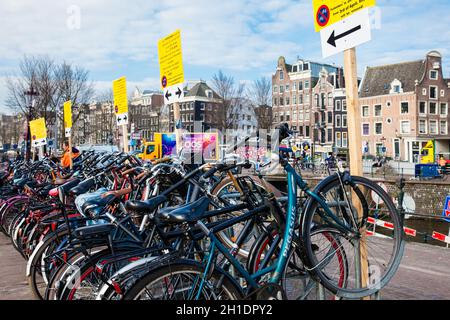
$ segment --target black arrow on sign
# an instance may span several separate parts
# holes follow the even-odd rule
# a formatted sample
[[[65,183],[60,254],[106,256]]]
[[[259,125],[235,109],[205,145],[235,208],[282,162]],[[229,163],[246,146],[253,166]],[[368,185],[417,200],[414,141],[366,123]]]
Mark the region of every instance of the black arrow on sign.
[[[182,92],[180,88],[178,88],[178,92],[177,90],[176,95],[178,95],[178,99],[179,97],[180,99]]]
[[[327,42],[331,45],[335,47],[336,47],[336,40],[338,40],[347,36],[361,29],[361,25],[358,26],[353,28],[339,35],[335,36],[335,30],[333,30],[333,31],[329,38]]]
[[[169,98],[173,95],[168,92],[170,91],[167,91],[165,96],[168,101],[169,101]]]
[[[126,121],[127,120],[127,116],[124,116],[123,120]]]

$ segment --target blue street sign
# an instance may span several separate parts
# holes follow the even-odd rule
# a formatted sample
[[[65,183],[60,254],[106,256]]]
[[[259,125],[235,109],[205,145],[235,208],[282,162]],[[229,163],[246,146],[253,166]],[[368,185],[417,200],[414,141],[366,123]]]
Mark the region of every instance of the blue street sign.
[[[447,196],[445,202],[444,208],[442,216],[443,216],[444,220],[450,223],[450,196]]]
[[[386,153],[387,149],[386,147],[382,147],[382,152],[385,153]]]

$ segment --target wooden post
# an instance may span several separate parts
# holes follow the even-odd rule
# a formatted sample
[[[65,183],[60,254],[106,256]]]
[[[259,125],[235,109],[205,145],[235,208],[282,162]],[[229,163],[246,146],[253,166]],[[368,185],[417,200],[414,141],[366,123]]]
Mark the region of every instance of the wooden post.
[[[122,128],[123,141],[124,147],[124,152],[127,153],[128,153],[129,149],[128,148],[128,132],[127,125],[123,125]]]
[[[349,153],[351,174],[357,176],[363,176],[362,155],[361,124],[361,114],[359,104],[357,73],[356,48],[346,49],[344,53],[344,71],[347,102],[349,142]],[[362,286],[367,286],[368,284],[369,277],[366,236],[366,230],[364,229],[359,231],[362,233],[360,241],[359,240],[360,245],[358,250],[359,252],[360,263],[356,265],[357,270],[356,273],[360,272],[360,279],[355,279],[361,281]],[[360,201],[357,201],[355,208],[358,212],[359,222],[362,218],[363,212]],[[353,193],[353,197],[358,198]],[[355,252],[357,257],[358,252]]]
[[[176,147],[177,153],[178,155],[182,148],[182,137],[181,132],[182,134],[182,129],[177,129],[177,124],[180,120],[181,119],[180,110],[180,106],[178,102],[176,102],[173,104],[174,116],[174,128],[176,136]]]

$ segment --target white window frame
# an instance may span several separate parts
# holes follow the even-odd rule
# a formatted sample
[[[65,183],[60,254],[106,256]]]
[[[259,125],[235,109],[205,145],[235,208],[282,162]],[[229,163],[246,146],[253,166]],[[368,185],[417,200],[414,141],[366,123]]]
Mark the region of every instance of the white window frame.
[[[418,127],[419,134],[428,134],[428,124],[427,119],[419,119],[419,129]],[[420,127],[421,121],[423,121],[425,125],[425,130],[424,132],[420,132]]]
[[[440,102],[439,105],[439,113],[441,116],[442,117],[447,117],[448,115],[448,103],[444,102]],[[445,111],[446,111],[445,113],[441,113],[442,109],[441,110],[442,105],[445,105]]]
[[[408,115],[409,113],[410,108],[410,104],[409,101],[401,101],[399,106],[400,108],[400,115]],[[408,104],[408,111],[407,113],[403,113],[402,110],[402,104],[403,104],[406,103]]]
[[[340,100],[336,100],[336,111],[341,111],[342,109],[342,101]]]
[[[439,113],[439,109],[440,107],[438,103],[434,101],[433,102],[429,102],[428,105],[428,113],[431,115],[438,115]],[[431,110],[431,105],[432,103],[435,104],[436,108],[435,106],[435,113],[432,113]]]
[[[361,132],[362,136],[370,136],[370,126],[370,122],[365,122],[361,124]],[[364,126],[367,125],[369,126],[368,129],[368,134],[364,134]]]
[[[410,134],[411,132],[411,122],[408,120],[404,120],[400,121],[400,130],[401,134]],[[409,128],[408,132],[403,131],[403,123],[408,123],[409,127]]]
[[[440,90],[440,95],[441,97],[445,97],[445,90],[443,89]]]
[[[439,123],[439,134],[442,135],[448,135],[448,124],[447,120],[440,120]],[[442,123],[445,122],[445,131],[446,132],[442,133]]]
[[[426,101],[419,101],[419,115],[425,115],[427,114],[428,104]],[[420,112],[420,104],[423,103],[425,104],[425,112],[423,113]]]
[[[429,131],[430,135],[438,135],[439,133],[439,122],[436,120],[429,120]],[[431,128],[431,123],[435,123],[436,125],[435,124],[436,131],[434,132],[432,132]]]
[[[341,119],[342,123],[342,128],[348,128],[348,118],[346,114],[344,115],[342,115],[342,121]],[[344,123],[344,119],[346,119],[345,124]]]
[[[438,86],[430,85],[429,88],[429,99],[437,100],[439,97],[439,88]],[[434,98],[431,97],[431,88],[435,88],[436,90],[436,97]]]
[[[432,80],[439,80],[439,72],[435,70],[430,70],[429,73],[429,79]],[[436,77],[434,78],[430,75],[434,72],[436,73]]]
[[[361,108],[361,117],[364,118],[369,118],[370,116],[370,106],[368,105],[362,105]],[[366,116],[364,116],[364,108],[367,107],[368,113],[368,115]]]
[[[335,127],[337,128],[341,128],[342,126],[342,120],[341,115],[336,115],[335,120]],[[339,120],[339,126],[338,123],[338,118]]]
[[[422,94],[423,96],[427,96],[427,89],[425,88],[422,89]]]
[[[378,122],[374,122],[374,135],[378,136],[383,135],[383,122],[377,121]],[[381,133],[377,133],[376,131],[377,127],[377,124],[381,124]]]
[[[382,104],[375,104],[373,107],[373,111],[374,117],[382,117],[383,115],[382,108]],[[380,115],[376,115],[376,107],[379,106],[380,106]]]
[[[335,132],[335,142],[337,147],[342,147],[342,132],[338,131],[340,132]],[[338,138],[338,135],[340,135],[340,138]]]
[[[347,148],[348,146],[348,132],[342,132],[342,146],[343,148]],[[345,135],[345,139],[344,137]],[[344,142],[345,140],[345,144]]]
[[[347,111],[347,103],[346,99],[343,99],[342,102],[342,111],[345,112]]]

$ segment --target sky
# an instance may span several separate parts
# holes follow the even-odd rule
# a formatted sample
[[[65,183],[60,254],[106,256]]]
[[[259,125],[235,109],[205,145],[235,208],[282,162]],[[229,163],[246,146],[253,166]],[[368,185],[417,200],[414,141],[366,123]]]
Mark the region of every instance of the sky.
[[[323,60],[321,51],[320,34],[314,31],[312,0],[193,0],[189,1],[175,0],[57,0],[0,0],[0,91],[0,112],[8,112],[4,103],[7,97],[7,91],[4,84],[5,77],[17,75],[19,62],[26,55],[47,55],[58,61],[65,61],[87,68],[98,92],[112,88],[112,81],[122,76],[127,76],[129,90],[133,90],[136,86],[142,89],[159,89],[159,69],[157,51],[157,41],[178,29],[181,29],[184,67],[186,80],[210,80],[214,74],[220,70],[240,81],[250,82],[262,76],[270,77],[274,73],[279,56],[285,56],[287,63],[293,63],[298,57],[319,62],[343,64],[342,53]],[[450,2],[446,0],[411,0],[405,1],[377,0],[377,7],[371,9],[372,29],[372,41],[357,47],[358,71],[362,78],[366,67],[412,60],[423,59],[428,51],[437,50],[442,53],[444,76],[450,78],[450,14]]]

